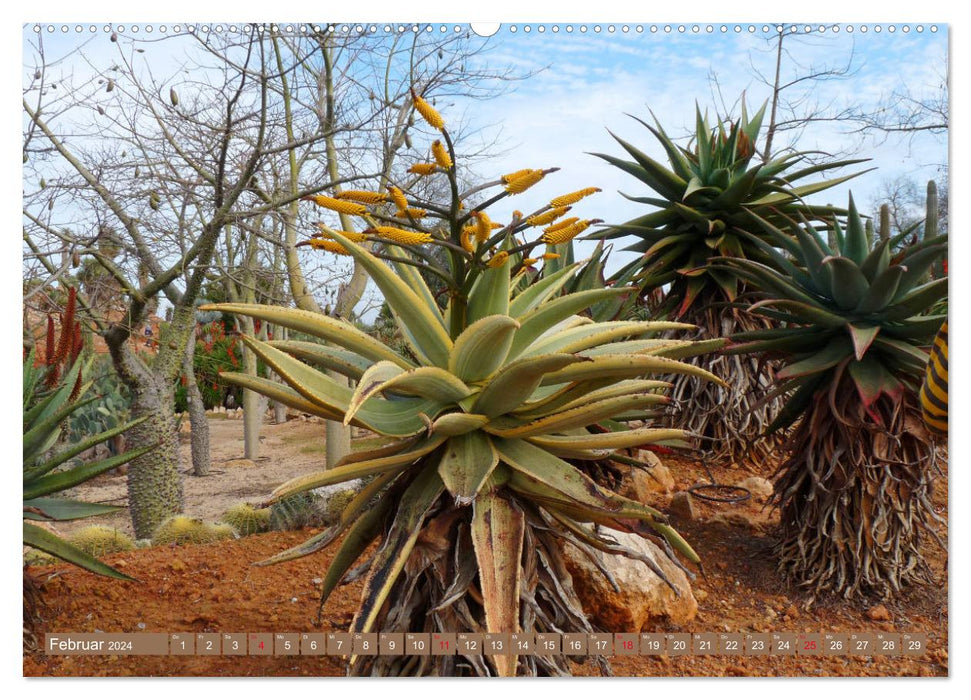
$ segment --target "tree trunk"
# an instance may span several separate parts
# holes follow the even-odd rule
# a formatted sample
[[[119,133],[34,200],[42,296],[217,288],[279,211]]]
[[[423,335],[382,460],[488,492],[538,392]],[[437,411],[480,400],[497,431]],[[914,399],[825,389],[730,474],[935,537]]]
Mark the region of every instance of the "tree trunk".
[[[127,436],[130,450],[155,445],[153,450],[129,462],[127,476],[128,502],[136,539],[150,538],[161,522],[170,516],[181,512],[184,506],[183,486],[179,458],[179,446],[174,417],[174,388],[171,382],[159,380],[135,355],[126,343],[111,348],[112,357],[119,372],[133,393],[132,415],[148,419],[128,430]]]
[[[273,410],[273,419],[275,424],[282,424],[286,422],[286,406],[279,402],[273,400],[270,404]],[[287,327],[277,327],[275,331],[277,340],[287,340],[289,335]],[[270,378],[276,381],[280,381],[279,377],[275,372],[270,372]]]
[[[262,398],[259,394],[247,389],[243,389],[244,458],[256,461],[259,457],[259,434],[262,421]],[[257,356],[246,347],[243,354],[243,373],[256,377],[258,367]],[[254,323],[249,317],[241,317],[242,332],[249,336],[254,336]]]
[[[193,473],[194,476],[209,476],[211,462],[210,451],[209,428],[202,396],[195,378],[193,361],[196,341],[195,333],[190,333],[185,356],[183,362],[183,372],[187,380],[186,393],[191,429],[190,441]]]

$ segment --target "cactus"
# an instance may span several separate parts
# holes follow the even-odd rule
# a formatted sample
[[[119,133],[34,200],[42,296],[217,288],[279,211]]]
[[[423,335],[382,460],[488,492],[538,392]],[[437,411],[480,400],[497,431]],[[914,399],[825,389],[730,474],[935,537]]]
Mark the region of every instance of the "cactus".
[[[890,237],[890,214],[889,205],[883,204],[880,208],[879,213],[880,217],[879,232],[879,236],[880,240],[888,240]]]
[[[69,539],[70,543],[85,553],[98,558],[108,554],[124,551],[130,551],[135,548],[134,540],[124,533],[114,528],[98,525],[91,525],[76,531]]]
[[[257,509],[245,502],[231,507],[222,515],[221,522],[231,525],[241,536],[245,536],[268,531],[270,526],[271,508]]]
[[[320,513],[323,521],[322,525],[330,525],[338,521],[342,513],[347,506],[354,498],[358,492],[353,489],[343,489],[331,493],[324,503]]]
[[[26,565],[33,566],[46,566],[56,563],[60,560],[56,557],[40,550],[31,548],[25,553],[23,558]]]
[[[270,508],[269,528],[275,531],[300,529],[312,525],[318,518],[316,504],[318,498],[310,493],[301,493],[281,499]]]
[[[226,523],[208,523],[201,520],[183,515],[176,515],[167,519],[158,527],[153,536],[152,545],[175,544],[202,544],[224,539],[231,539],[236,537],[236,533],[232,526]]]

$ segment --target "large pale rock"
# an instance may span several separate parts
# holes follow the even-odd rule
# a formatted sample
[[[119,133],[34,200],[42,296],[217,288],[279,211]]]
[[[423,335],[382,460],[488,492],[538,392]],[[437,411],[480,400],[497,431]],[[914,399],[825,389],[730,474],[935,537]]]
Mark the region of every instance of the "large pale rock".
[[[616,591],[598,568],[583,551],[568,543],[564,547],[565,560],[584,610],[595,623],[610,631],[635,633],[651,626],[653,620],[664,619],[681,626],[695,617],[698,607],[686,574],[669,560],[662,549],[650,541],[636,535],[605,529],[602,533],[610,535],[621,545],[649,558],[659,567],[678,590],[677,596],[644,562],[617,554],[595,552],[618,585],[620,592]]]
[[[772,483],[764,478],[756,476],[751,476],[738,483],[738,486],[747,489],[751,494],[752,498],[761,502],[767,502],[769,498],[773,495],[774,488]]]

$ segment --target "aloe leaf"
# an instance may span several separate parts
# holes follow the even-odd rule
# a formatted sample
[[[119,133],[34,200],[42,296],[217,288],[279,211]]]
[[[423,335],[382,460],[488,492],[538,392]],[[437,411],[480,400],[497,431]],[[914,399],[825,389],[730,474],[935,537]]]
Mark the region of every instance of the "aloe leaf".
[[[591,450],[604,449],[611,450],[631,448],[653,444],[663,440],[685,439],[688,435],[687,431],[676,429],[646,428],[602,433],[590,433],[582,435],[547,435],[528,438],[528,442],[551,452],[561,449],[578,449]]]
[[[489,433],[504,438],[523,438],[554,433],[577,428],[583,428],[603,420],[612,418],[623,412],[657,405],[667,399],[654,394],[646,393],[615,397],[593,402],[585,402],[580,406],[548,415],[532,421],[524,421],[512,419],[504,420],[495,420],[483,428]]]
[[[88,438],[72,445],[63,451],[58,453],[47,462],[30,469],[25,469],[23,478],[25,483],[49,472],[85,451],[112,438],[125,432],[135,426],[145,421],[148,417],[146,416],[118,426],[112,429]]]
[[[382,361],[375,364],[365,372],[351,396],[343,419],[343,425],[348,425],[363,405],[371,396],[375,395],[390,381],[406,371],[392,362]]]
[[[73,487],[109,470],[116,468],[155,449],[155,444],[147,447],[134,450],[103,460],[84,464],[64,471],[56,472],[34,479],[23,485],[23,498],[26,500],[48,495]]]
[[[521,406],[539,385],[545,376],[572,364],[580,362],[582,358],[569,354],[552,354],[524,358],[513,362],[500,369],[484,387],[471,407],[471,411],[493,417],[507,413]]]
[[[379,521],[387,512],[395,500],[392,494],[386,493],[379,497],[376,502],[371,502],[397,475],[393,473],[386,473],[377,477],[361,490],[343,510],[338,523],[302,543],[255,564],[257,566],[266,566],[305,557],[323,549],[332,543],[350,526],[364,520],[364,528],[369,532],[373,529],[374,523]],[[357,540],[351,533],[345,539]],[[367,543],[374,539],[377,533],[373,533]],[[340,553],[333,559],[336,563]],[[357,518],[363,513],[362,519]],[[343,575],[345,569],[339,572]]]
[[[586,362],[578,363],[548,374],[541,379],[543,385],[611,378],[619,379],[639,377],[649,373],[670,374],[684,374],[694,376],[723,385],[723,381],[713,374],[697,366],[666,358],[647,355],[606,355],[593,358]]]
[[[331,370],[357,381],[370,366],[374,365],[374,360],[345,349],[313,342],[292,340],[275,340],[267,342],[271,346],[281,350],[299,359],[327,370]]]
[[[471,324],[490,315],[509,316],[510,276],[511,259],[507,259],[501,266],[486,268],[475,282],[469,294],[466,323]]]
[[[467,327],[456,339],[449,358],[448,369],[457,377],[467,382],[477,382],[490,376],[504,363],[509,352],[516,332],[520,326],[519,322],[510,316],[500,315],[490,315],[476,321]]]
[[[212,310],[248,316],[299,332],[308,334],[336,344],[373,361],[388,360],[404,368],[411,368],[413,364],[400,356],[384,344],[348,323],[331,317],[299,309],[287,308],[266,305],[234,303],[205,304],[199,308],[207,312]]]
[[[439,447],[445,440],[445,436],[433,436],[405,452],[373,459],[351,463],[346,465],[304,475],[294,478],[277,487],[270,495],[264,505],[268,505],[298,493],[371,475],[378,475],[390,472],[399,472],[410,466]]]
[[[473,431],[449,439],[446,444],[438,468],[438,472],[446,489],[453,496],[456,505],[462,507],[473,503],[499,461],[499,457],[488,436],[480,431]]]
[[[626,289],[613,289],[591,290],[569,294],[547,302],[519,317],[520,327],[516,333],[508,358],[518,358],[529,346],[558,323],[598,302],[617,296],[630,293],[634,290]]]
[[[23,501],[24,510],[23,517],[28,520],[47,521],[68,521],[108,514],[123,510],[120,506],[109,506],[68,499],[39,497]],[[25,510],[28,508],[32,509],[32,511]]]
[[[855,356],[858,361],[862,359],[881,329],[879,325],[869,326],[862,326],[848,323],[846,326],[853,344]]]
[[[486,632],[505,634],[519,632],[519,615],[521,575],[521,562],[526,523],[524,513],[517,505],[506,498],[492,492],[481,497],[474,502],[471,534],[479,570],[479,577],[486,620]],[[494,655],[492,659],[501,678],[515,676],[518,656],[514,654]]]
[[[386,265],[367,250],[343,236],[337,231],[332,231],[331,235],[348,250],[349,254],[368,272],[371,278],[382,292],[389,307],[414,340],[415,349],[428,358],[437,366],[446,368],[448,356],[452,343],[441,321],[441,317],[436,304],[431,309],[426,302]],[[346,347],[345,343],[338,341],[341,345]]]
[[[559,291],[570,279],[576,271],[578,265],[574,264],[563,268],[534,283],[522,292],[511,299],[509,306],[509,315],[513,317],[521,317],[544,302]]]
[[[791,378],[802,377],[821,372],[834,367],[842,361],[854,355],[854,349],[849,339],[843,336],[834,338],[820,350],[806,358],[788,365],[777,373],[777,380],[785,380]]]
[[[24,522],[23,527],[23,543],[30,546],[97,574],[131,582],[136,580],[91,556],[76,547],[47,531],[35,525]]]
[[[855,309],[859,304],[868,291],[869,285],[866,278],[860,270],[858,264],[845,257],[829,257],[824,262],[824,267],[829,267],[831,275],[831,290],[833,299],[841,309],[848,311]]]
[[[877,276],[861,299],[858,305],[853,311],[858,314],[871,314],[880,312],[890,304],[900,286],[905,270],[902,266],[893,266]]]
[[[430,465],[423,470],[401,496],[391,528],[374,558],[362,597],[361,607],[352,624],[352,632],[365,633],[370,631],[401,572],[415,544],[426,516],[444,489],[435,465]]]

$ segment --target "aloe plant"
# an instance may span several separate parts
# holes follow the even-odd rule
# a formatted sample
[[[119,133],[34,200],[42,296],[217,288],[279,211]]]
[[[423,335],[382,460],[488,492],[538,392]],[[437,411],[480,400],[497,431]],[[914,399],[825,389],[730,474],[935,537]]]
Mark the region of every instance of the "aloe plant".
[[[921,242],[897,248],[908,234],[883,238],[871,247],[851,195],[845,225],[834,219],[831,246],[815,225],[790,222],[784,231],[765,219],[759,221],[766,240],[751,234],[749,240],[773,260],[771,266],[749,260],[727,259],[719,263],[750,282],[758,299],[749,309],[781,324],[768,330],[735,334],[729,353],[771,355],[782,360],[775,391],[786,403],[768,430],[780,430],[796,423],[786,445],[790,455],[780,468],[774,499],[781,511],[780,568],[793,579],[817,593],[830,590],[847,596],[873,592],[890,595],[909,582],[927,580],[929,573],[923,557],[922,539],[934,514],[930,499],[935,450],[922,424],[918,392],[928,358],[924,350],[947,317],[926,312],[947,295],[947,277],[926,281],[927,273],[947,251],[946,236],[932,237]]]
[[[55,337],[53,318],[49,319],[45,353],[41,361],[35,364],[36,353],[32,350],[24,360],[23,375],[23,540],[24,544],[96,573],[122,579],[130,578],[35,523],[67,521],[107,514],[117,511],[118,507],[87,503],[59,496],[63,492],[148,452],[151,448],[131,451],[101,460],[84,462],[79,460],[86,451],[123,433],[141,421],[135,420],[67,445],[61,442],[65,426],[78,410],[97,401],[98,397],[85,398],[93,383],[86,378],[91,363],[80,361],[81,347],[80,324],[75,320],[76,294],[71,288],[65,311],[62,315],[60,337]]]
[[[665,166],[627,141],[614,137],[633,161],[606,154],[594,154],[629,174],[650,190],[648,196],[624,195],[630,200],[655,208],[652,212],[599,231],[592,236],[607,239],[634,237],[636,242],[624,249],[643,255],[616,274],[639,287],[655,318],[673,317],[698,325],[700,338],[717,338],[739,331],[771,327],[771,320],[756,317],[732,305],[745,288],[745,282],[733,269],[709,264],[715,258],[728,257],[768,264],[769,259],[748,233],[762,236],[755,217],[777,223],[801,214],[813,219],[842,212],[832,207],[809,206],[803,199],[861,174],[811,181],[816,175],[864,161],[846,160],[802,166],[808,154],[792,152],[766,162],[759,161],[757,143],[765,109],[764,104],[750,119],[743,98],[740,119],[727,124],[720,118],[714,127],[698,108],[692,143],[686,148],[675,143],[656,120],[654,126],[635,117],[657,140],[669,160]],[[675,380],[672,397],[693,409],[679,414],[677,424],[704,438],[698,445],[707,451],[708,458],[732,463],[770,456],[775,443],[758,439],[781,405],[778,401],[758,402],[756,398],[771,381],[773,368],[745,358],[725,356],[706,361],[708,368],[729,382],[727,388],[685,376]]]
[[[565,574],[561,544],[630,554],[595,529],[599,524],[656,539],[670,553],[698,563],[697,555],[658,510],[608,491],[575,466],[608,458],[622,448],[684,440],[685,431],[625,423],[649,420],[657,407],[666,405],[665,384],[650,375],[688,373],[716,382],[712,374],[679,360],[718,345],[657,338],[658,333],[688,326],[669,322],[595,322],[578,314],[596,304],[631,292],[626,289],[590,289],[560,295],[578,269],[574,263],[519,290],[515,275],[543,258],[531,254],[536,245],[561,245],[585,228],[571,221],[529,243],[514,237],[568,204],[556,200],[502,227],[491,223],[485,208],[504,197],[518,195],[551,170],[520,170],[475,190],[503,189],[473,207],[459,191],[450,138],[438,113],[416,96],[416,108],[444,137],[432,148],[435,161],[411,168],[420,177],[444,177],[452,196],[444,203],[415,201],[404,182],[387,193],[357,192],[314,198],[317,205],[362,217],[368,228],[363,234],[337,231],[322,223],[312,246],[354,257],[381,290],[409,351],[399,352],[341,319],[289,308],[225,303],[206,307],[263,320],[329,343],[243,340],[282,381],[224,372],[223,378],[302,411],[372,431],[390,440],[385,446],[347,456],[333,468],[293,479],[274,490],[268,504],[323,486],[368,476],[372,481],[345,507],[336,526],[262,563],[269,564],[311,554],[343,538],[323,581],[322,605],[374,541],[378,550],[358,571],[366,571],[364,594],[350,631],[588,631],[592,629]],[[386,674],[458,673],[470,667],[480,674],[569,673],[565,657],[470,656],[458,667],[456,657],[360,657],[349,660],[352,672]],[[331,379],[322,369],[337,371],[357,383],[353,389]],[[447,250],[446,264],[429,252],[435,245]],[[360,244],[366,238],[383,245],[372,252]],[[442,285],[439,294],[417,270]]]

